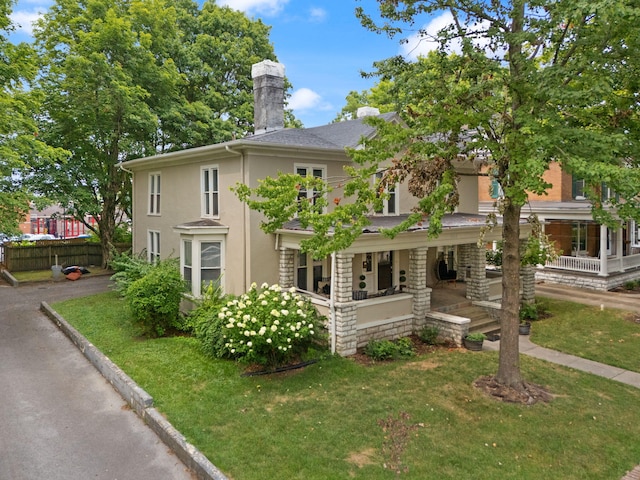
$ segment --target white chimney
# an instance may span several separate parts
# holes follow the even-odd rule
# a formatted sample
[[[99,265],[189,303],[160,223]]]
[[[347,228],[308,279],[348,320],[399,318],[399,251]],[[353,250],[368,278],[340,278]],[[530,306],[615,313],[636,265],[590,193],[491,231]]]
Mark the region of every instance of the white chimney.
[[[252,66],[252,76],[254,88],[254,133],[259,134],[284,128],[284,65],[269,60],[265,60]]]
[[[364,106],[366,107],[359,107],[357,110],[357,119],[369,116],[375,116],[380,115],[379,109],[374,107]]]

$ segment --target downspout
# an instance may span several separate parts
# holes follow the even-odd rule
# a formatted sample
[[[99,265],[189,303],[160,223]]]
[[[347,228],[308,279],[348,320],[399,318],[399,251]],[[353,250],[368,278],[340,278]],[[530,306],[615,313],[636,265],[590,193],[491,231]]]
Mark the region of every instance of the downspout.
[[[123,171],[130,174],[132,176],[131,180],[133,184],[133,180],[134,172],[125,168],[122,164],[122,162],[118,162],[118,168]],[[135,201],[133,193],[133,186],[132,184],[131,208],[132,218],[133,216],[133,212],[135,211],[134,206],[134,201]],[[135,246],[135,238],[136,234],[135,232],[136,228],[131,228],[132,242],[132,251],[133,249],[134,244]],[[66,224],[65,226],[65,238],[66,236]],[[130,219],[131,221],[134,219]]]
[[[247,272],[248,264],[247,259],[248,251],[248,237],[247,214],[247,205],[243,203],[242,213],[243,235],[243,240],[242,271],[244,272],[243,277],[243,291],[248,291],[249,287],[248,277],[249,272]],[[247,184],[245,176],[245,156],[243,152],[237,151],[225,144],[225,150],[230,153],[240,156],[241,161],[240,168],[240,174],[243,184]]]
[[[337,331],[336,322],[335,294],[336,272],[336,253],[332,251],[331,258],[331,267],[330,290],[330,294],[329,298],[330,302],[330,313],[331,335],[331,353],[334,354],[336,353],[336,335]]]

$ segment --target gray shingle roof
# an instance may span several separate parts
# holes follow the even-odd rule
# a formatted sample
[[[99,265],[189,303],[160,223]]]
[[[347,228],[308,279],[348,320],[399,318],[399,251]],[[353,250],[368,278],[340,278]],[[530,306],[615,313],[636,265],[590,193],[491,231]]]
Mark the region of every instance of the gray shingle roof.
[[[487,218],[485,215],[458,213],[444,215],[442,222],[442,226],[443,230],[473,226],[477,227],[485,225]],[[383,229],[390,229],[400,224],[408,218],[409,214],[404,214],[393,216],[369,216],[368,218],[371,223],[363,229],[363,233],[378,233]],[[284,224],[282,229],[297,231],[312,231],[312,228],[303,228],[299,220],[295,219]],[[409,228],[408,231],[426,231],[429,227],[429,221],[427,217],[421,224],[417,224]],[[498,219],[498,224],[502,224],[501,219]]]
[[[361,142],[362,137],[370,137],[374,132],[374,128],[367,124],[360,118],[316,127],[299,129],[283,129],[247,137],[243,141],[250,142],[276,144],[289,146],[310,147],[334,149],[356,148]],[[387,113],[379,116],[388,122],[397,117],[396,113]]]

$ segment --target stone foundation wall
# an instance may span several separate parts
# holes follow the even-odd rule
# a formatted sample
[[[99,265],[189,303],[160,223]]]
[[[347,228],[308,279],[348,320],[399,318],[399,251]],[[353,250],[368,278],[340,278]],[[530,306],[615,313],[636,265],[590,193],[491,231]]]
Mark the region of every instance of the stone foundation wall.
[[[627,282],[636,280],[640,280],[640,269],[618,274],[614,274],[606,277],[553,270],[547,268],[543,270],[536,270],[535,275],[536,281],[541,281],[565,285],[573,287],[604,291],[610,290],[623,285]]]
[[[389,340],[393,340],[411,335],[413,332],[413,318],[410,318],[370,327],[366,327],[358,329],[357,336],[357,347],[359,348],[364,346],[371,340],[379,340],[384,339]]]
[[[464,336],[466,336],[469,330],[470,319],[441,312],[429,312],[426,316],[426,325],[438,328],[439,332],[439,337],[443,339],[451,342],[458,346],[462,346]]]

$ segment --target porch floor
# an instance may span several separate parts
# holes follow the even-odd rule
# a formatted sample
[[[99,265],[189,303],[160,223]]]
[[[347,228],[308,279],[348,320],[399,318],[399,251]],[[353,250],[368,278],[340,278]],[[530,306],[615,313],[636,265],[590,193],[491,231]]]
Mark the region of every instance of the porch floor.
[[[431,298],[431,309],[437,311],[445,311],[460,306],[460,304],[471,304],[471,301],[466,298],[467,284],[459,281],[454,284],[448,283],[442,283],[435,287],[432,287]]]

